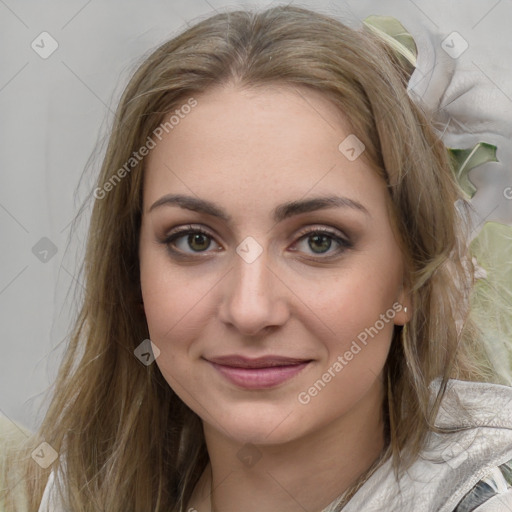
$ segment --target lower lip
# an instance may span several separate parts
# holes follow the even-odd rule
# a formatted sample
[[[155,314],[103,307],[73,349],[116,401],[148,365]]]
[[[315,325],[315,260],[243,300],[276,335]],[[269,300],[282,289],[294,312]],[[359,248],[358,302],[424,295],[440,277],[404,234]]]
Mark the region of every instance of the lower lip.
[[[232,367],[210,362],[214,368],[230,381],[238,386],[248,389],[261,389],[270,388],[278,385],[293,377],[305,368],[310,362],[306,362],[295,365],[269,367],[261,368],[250,368]]]

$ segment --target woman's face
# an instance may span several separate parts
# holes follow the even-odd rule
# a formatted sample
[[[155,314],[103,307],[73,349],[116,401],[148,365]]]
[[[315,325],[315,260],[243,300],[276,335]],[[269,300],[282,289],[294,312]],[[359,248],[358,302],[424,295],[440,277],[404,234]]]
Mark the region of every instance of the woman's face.
[[[151,339],[160,352],[155,362],[172,389],[211,427],[237,442],[276,444],[297,439],[366,407],[374,409],[382,390],[381,377],[395,324],[403,324],[407,319],[402,306],[409,305],[402,287],[403,262],[386,209],[387,186],[357,154],[361,150],[344,117],[319,93],[281,86],[247,91],[230,85],[195,97],[198,104],[169,129],[148,156],[144,185],[143,210],[139,252],[142,295]]]

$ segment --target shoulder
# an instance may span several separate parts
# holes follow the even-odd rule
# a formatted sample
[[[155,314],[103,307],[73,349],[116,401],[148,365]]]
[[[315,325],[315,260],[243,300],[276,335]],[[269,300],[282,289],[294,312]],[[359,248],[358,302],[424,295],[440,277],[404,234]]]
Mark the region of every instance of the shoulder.
[[[397,480],[391,468],[390,461],[380,468],[361,488],[346,508],[347,512],[359,510],[371,511],[412,510],[416,512],[468,512],[508,511],[505,505],[498,509],[498,504],[510,499],[510,484],[503,483],[508,477],[501,478],[495,471],[508,475],[508,462],[512,460],[512,387],[490,384],[450,380],[435,422],[438,431],[429,433],[425,446],[415,463]],[[473,500],[473,508],[468,508],[471,500],[467,500],[464,508],[456,509],[463,499],[471,493],[483,481],[476,494],[480,493],[478,504]],[[485,502],[481,493],[489,484],[497,492],[491,495],[488,491]],[[432,390],[434,395],[438,388],[433,382]]]
[[[453,512],[509,512],[512,508],[512,460],[493,469],[482,479],[464,496]]]
[[[23,447],[26,440],[32,433],[29,429],[18,423],[11,420],[0,413],[0,512],[6,511],[6,504],[8,500],[5,494],[13,488],[13,482],[19,482],[21,477],[18,470],[13,463],[16,458],[16,453]],[[26,496],[22,485],[16,485],[14,493],[11,498],[14,502],[17,511],[26,510]]]
[[[0,447],[2,450],[13,443],[20,443],[24,441],[27,437],[31,435],[31,431],[18,422],[13,421],[2,414],[0,414]]]
[[[499,477],[502,483],[495,493],[483,495],[479,492],[488,485],[485,481],[492,482],[501,470],[508,475],[508,464],[512,459],[512,387],[493,384],[449,380],[435,424],[440,431],[430,433],[426,445],[417,464],[411,470],[410,483],[416,486],[417,493],[432,504],[432,509],[441,512],[451,512],[461,506],[457,512],[467,512],[479,506],[473,501],[473,508],[469,508],[472,500],[467,498],[465,505],[460,502],[470,495],[474,498],[479,494],[478,503],[482,505],[496,494],[507,495],[510,484],[503,484],[503,477]],[[431,478],[427,491],[420,490],[421,482],[426,478]],[[432,391],[437,391],[435,382]]]
[[[23,425],[0,414],[0,512],[29,512],[27,491],[23,484],[25,477],[16,466],[17,454],[23,450],[21,457],[27,457],[27,440],[31,445],[34,440],[34,433]],[[54,471],[50,470],[38,512],[63,512],[60,502],[53,497],[54,481]],[[35,440],[31,455],[34,459],[34,465],[41,448]],[[14,491],[8,499],[4,493]]]
[[[460,467],[460,471],[452,471],[453,478],[449,480],[453,486],[454,494],[460,500],[451,499],[455,504],[454,512],[467,512],[471,511],[486,512],[509,512],[512,498],[512,387],[491,384],[459,381],[453,380],[448,383],[446,396],[436,422],[437,426],[445,428],[462,427],[466,429],[457,434],[457,438],[450,442],[450,434],[445,435],[445,444],[449,444],[443,453],[448,465],[456,468]],[[432,435],[431,452],[435,453],[439,446]]]
[[[29,429],[18,423],[11,420],[0,413],[0,469],[2,476],[7,468],[7,462],[9,457],[13,455],[23,446],[25,441],[32,433]]]
[[[63,510],[62,506],[58,498],[56,498],[54,494],[55,490],[55,484],[54,480],[55,476],[53,470],[49,476],[48,481],[43,494],[38,512],[62,512]]]

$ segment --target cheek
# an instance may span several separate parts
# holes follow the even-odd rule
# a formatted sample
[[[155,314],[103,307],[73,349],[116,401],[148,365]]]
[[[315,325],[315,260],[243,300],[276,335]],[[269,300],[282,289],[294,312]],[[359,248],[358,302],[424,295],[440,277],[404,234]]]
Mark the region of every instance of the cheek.
[[[370,380],[379,374],[386,360],[394,328],[394,320],[395,312],[392,307],[392,302],[388,302],[384,305],[381,297],[363,292],[357,286],[353,289],[347,286],[344,293],[333,294],[330,301],[326,302],[322,317],[323,323],[329,328],[329,336],[324,336],[322,340],[327,352],[327,359],[318,370],[322,374],[326,371],[344,376],[336,379],[341,386],[352,383],[356,384],[368,377]]]
[[[393,266],[380,266],[373,262],[366,260],[362,263],[358,263],[316,281],[307,277],[296,281],[294,291],[305,307],[304,311],[309,308],[310,313],[302,316],[311,320],[310,328],[316,331],[323,330],[323,339],[330,339],[329,347],[341,345],[341,350],[361,333],[364,333],[360,338],[364,343],[364,334],[369,328],[375,334],[374,325],[381,334],[381,338],[389,338],[392,332],[396,313],[392,306],[396,302],[400,283],[399,274]]]
[[[140,253],[140,280],[145,312],[149,330],[155,342],[164,341],[167,335],[172,335],[180,323],[188,322],[189,316],[194,314],[194,310],[200,301],[211,280],[205,272],[202,277],[191,279],[191,275],[201,273],[200,267],[179,267],[171,264],[163,246],[155,248],[146,241]]]
[[[319,295],[317,312],[322,321],[316,323],[322,325],[321,329],[317,328],[316,337],[323,345],[326,357],[316,364],[315,370],[302,384],[295,398],[296,403],[294,419],[305,424],[313,418],[326,422],[331,421],[350,410],[363,400],[373,388],[381,384],[382,371],[387,359],[393,334],[395,311],[392,307],[394,297],[390,294],[384,298],[374,283],[347,280]]]
[[[206,314],[203,310],[205,302],[200,301],[204,294],[202,288],[196,287],[189,282],[188,286],[175,278],[167,280],[163,275],[155,273],[154,280],[149,275],[146,284],[148,293],[143,292],[144,307],[149,330],[152,340],[161,350],[166,348],[171,342],[173,347],[180,346],[180,340],[185,340],[193,335],[193,331],[199,328],[201,319]]]
[[[373,261],[364,260],[364,264],[352,266],[322,282],[315,287],[317,291],[312,295],[310,287],[301,289],[299,293],[308,298],[304,302],[312,312],[307,317],[310,321],[309,329],[321,343],[325,349],[325,358],[318,364],[313,376],[302,390],[305,400],[318,405],[332,401],[333,407],[331,411],[333,415],[346,408],[363,396],[379,377],[387,358],[394,330],[395,306],[399,282],[399,274],[397,266],[391,264],[394,254],[390,253],[388,259],[385,251],[381,251],[378,258]],[[315,406],[306,409],[312,410]]]
[[[166,259],[165,253],[157,254],[149,252],[141,258],[140,279],[145,312],[150,338],[160,351],[156,363],[168,383],[178,394],[182,394],[181,387],[188,391],[194,387],[190,377],[193,373],[195,360],[200,356],[197,340],[206,339],[212,315],[212,296],[219,278],[210,271],[202,269],[201,265],[185,267],[171,266]]]
[[[193,382],[189,378],[193,370],[190,354],[192,340],[197,338],[198,334],[203,328],[201,323],[205,317],[204,304],[200,298],[205,294],[203,290],[186,279],[186,274],[178,272],[171,272],[168,265],[164,265],[155,258],[153,264],[141,265],[141,285],[145,312],[150,338],[160,351],[155,363],[171,388],[186,402],[188,392],[193,391]]]

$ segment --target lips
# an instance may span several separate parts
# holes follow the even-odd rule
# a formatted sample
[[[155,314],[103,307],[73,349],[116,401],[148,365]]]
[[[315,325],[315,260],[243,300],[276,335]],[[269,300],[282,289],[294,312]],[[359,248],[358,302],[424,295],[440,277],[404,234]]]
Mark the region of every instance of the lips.
[[[294,359],[286,357],[276,356],[269,356],[257,358],[248,358],[241,356],[224,356],[220,357],[210,358],[209,361],[226,366],[242,368],[260,368],[280,366],[289,366],[303,363],[310,360],[300,359]]]
[[[276,386],[289,379],[307,367],[312,360],[291,358],[280,356],[268,356],[257,358],[251,358],[235,355],[216,357],[207,359],[214,368],[224,377],[232,383],[240,387],[248,389],[263,389]]]

